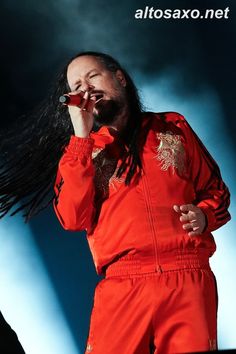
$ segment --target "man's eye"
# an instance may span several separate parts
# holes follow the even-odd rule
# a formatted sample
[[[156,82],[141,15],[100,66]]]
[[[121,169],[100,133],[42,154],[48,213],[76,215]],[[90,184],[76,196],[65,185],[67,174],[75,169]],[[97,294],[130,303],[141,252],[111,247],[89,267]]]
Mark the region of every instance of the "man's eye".
[[[92,78],[96,76],[98,76],[98,73],[94,73],[96,74],[93,74],[89,77]]]

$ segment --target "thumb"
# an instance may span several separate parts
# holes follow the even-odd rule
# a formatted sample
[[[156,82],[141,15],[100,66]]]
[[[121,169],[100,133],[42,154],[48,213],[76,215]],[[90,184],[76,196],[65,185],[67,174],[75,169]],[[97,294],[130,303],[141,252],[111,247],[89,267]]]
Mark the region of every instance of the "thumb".
[[[179,206],[177,205],[173,205],[173,209],[177,212],[180,212],[181,211]]]

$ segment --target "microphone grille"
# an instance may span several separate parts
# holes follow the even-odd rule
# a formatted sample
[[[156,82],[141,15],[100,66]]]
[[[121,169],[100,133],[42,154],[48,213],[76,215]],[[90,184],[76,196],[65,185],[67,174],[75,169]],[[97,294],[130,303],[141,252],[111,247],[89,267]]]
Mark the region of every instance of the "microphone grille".
[[[62,95],[64,96],[60,96],[59,98],[59,102],[62,103],[66,103],[68,100],[68,96]]]

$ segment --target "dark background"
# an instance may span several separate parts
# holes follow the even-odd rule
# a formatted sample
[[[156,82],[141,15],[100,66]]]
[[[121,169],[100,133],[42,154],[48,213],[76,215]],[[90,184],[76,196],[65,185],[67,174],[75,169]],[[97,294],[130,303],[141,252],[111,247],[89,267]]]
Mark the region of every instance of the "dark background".
[[[171,64],[179,68],[178,90],[182,95],[196,92],[205,83],[214,88],[221,100],[227,133],[235,151],[235,105],[236,21],[236,1],[200,1],[123,1],[107,1],[103,0],[71,1],[66,0],[37,2],[32,0],[12,1],[2,0],[0,28],[1,34],[0,82],[1,98],[1,127],[8,126],[18,117],[31,111],[46,96],[57,73],[74,53],[84,50],[93,50],[106,52],[117,58],[131,74],[139,73],[146,77],[156,77]],[[64,232],[55,217],[53,212],[50,208],[32,220],[30,225],[51,279],[79,349],[83,350],[87,333],[94,286],[98,280],[84,234]],[[230,7],[229,19],[213,20],[134,20],[135,9],[150,6],[163,9],[171,8],[224,9]]]

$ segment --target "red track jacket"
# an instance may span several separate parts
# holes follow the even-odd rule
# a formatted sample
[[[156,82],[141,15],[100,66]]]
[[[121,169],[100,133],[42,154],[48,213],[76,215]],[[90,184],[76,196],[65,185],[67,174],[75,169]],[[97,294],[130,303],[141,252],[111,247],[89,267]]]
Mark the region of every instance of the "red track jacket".
[[[207,150],[182,115],[174,112],[160,113],[149,113],[144,114],[140,136],[141,155],[143,170],[141,178],[133,178],[129,187],[124,184],[125,174],[120,178],[116,177],[117,166],[119,166],[124,146],[112,129],[104,126],[96,133],[92,132],[88,138],[80,138],[72,135],[59,164],[55,187],[54,209],[59,220],[64,229],[74,231],[86,230],[88,241],[98,275],[105,273],[107,266],[121,257],[134,257],[138,260],[150,260],[150,266],[154,269],[159,269],[166,254],[170,260],[172,255],[179,257],[183,255],[204,255],[209,258],[214,252],[216,248],[211,232],[226,223],[231,218],[228,210],[230,194],[222,179],[218,166]],[[173,204],[193,204],[201,208],[207,217],[207,226],[201,235],[192,237],[188,236],[188,231],[183,229],[179,219],[180,215],[173,210]]]

